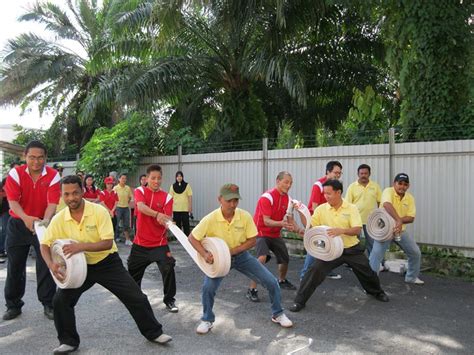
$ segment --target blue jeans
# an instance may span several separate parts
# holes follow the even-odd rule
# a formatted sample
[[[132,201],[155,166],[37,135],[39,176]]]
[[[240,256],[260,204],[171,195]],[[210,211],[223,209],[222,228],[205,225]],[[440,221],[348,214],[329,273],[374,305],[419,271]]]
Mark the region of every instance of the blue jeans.
[[[279,285],[277,280],[270,271],[246,251],[239,254],[232,256],[231,269],[234,268],[254,281],[263,285],[268,290],[270,298],[272,315],[276,317],[283,312],[281,305],[281,294]],[[213,312],[214,299],[217,291],[224,277],[216,278],[210,278],[205,275],[202,292],[203,315],[201,320],[211,322],[215,322],[215,315]]]
[[[1,225],[0,238],[0,253],[5,253],[5,246],[7,231],[7,227],[8,221],[10,217],[8,211],[1,215],[0,221]]]
[[[397,243],[407,256],[408,260],[408,268],[405,277],[405,282],[414,282],[418,277],[420,272],[421,258],[421,252],[413,237],[411,237],[405,230],[401,235],[401,240]],[[369,262],[372,270],[378,273],[380,268],[380,265],[384,257],[386,251],[389,247],[392,241],[389,241],[384,242],[374,241],[373,248],[369,258]]]
[[[122,225],[123,231],[129,231],[130,229],[130,209],[127,207],[117,207],[116,210],[116,223],[115,236],[115,240],[119,239],[120,237],[120,231],[119,229],[120,221],[122,221]]]
[[[315,262],[316,258],[315,258],[309,254],[306,254],[306,255],[303,267],[300,272],[300,280],[302,280],[306,272],[310,269],[314,262]]]

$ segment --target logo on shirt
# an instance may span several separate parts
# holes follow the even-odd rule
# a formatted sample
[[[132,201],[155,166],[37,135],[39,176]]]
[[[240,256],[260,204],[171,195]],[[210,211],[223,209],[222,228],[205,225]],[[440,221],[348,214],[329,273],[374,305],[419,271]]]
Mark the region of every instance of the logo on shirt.
[[[234,226],[234,228],[235,230],[240,232],[243,231],[244,231],[244,227],[242,226]]]
[[[343,213],[342,216],[346,219],[350,219],[350,214],[346,213]]]
[[[97,226],[95,225],[86,225],[85,228],[87,233],[89,233],[96,232],[97,230]]]

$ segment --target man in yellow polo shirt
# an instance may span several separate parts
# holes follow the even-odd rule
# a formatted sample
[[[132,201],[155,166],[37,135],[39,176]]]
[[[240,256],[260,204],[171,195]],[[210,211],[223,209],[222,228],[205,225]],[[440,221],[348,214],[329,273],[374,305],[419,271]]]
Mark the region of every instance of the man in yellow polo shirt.
[[[129,204],[133,197],[132,189],[126,184],[127,180],[127,176],[125,173],[121,173],[118,180],[119,183],[114,187],[114,191],[118,194],[119,201],[116,208],[116,221],[115,240],[119,241],[120,234],[119,236],[120,231],[118,227],[121,220],[125,238],[125,245],[129,246],[133,245],[130,239],[130,228],[131,218]]]
[[[357,172],[358,176],[358,180],[349,185],[344,199],[351,204],[355,204],[359,211],[362,222],[362,229],[365,239],[365,244],[369,258],[373,245],[374,241],[368,233],[366,226],[368,217],[373,210],[377,208],[381,200],[382,191],[378,183],[370,179],[371,171],[371,167],[366,164],[361,164],[358,168]],[[385,271],[389,270],[384,266],[384,261],[382,261],[381,271]]]
[[[231,258],[231,267],[264,286],[269,292],[271,302],[272,322],[277,323],[286,328],[294,325],[283,312],[281,304],[281,297],[280,288],[277,280],[270,271],[266,268],[254,257],[249,254],[248,250],[256,245],[257,230],[252,217],[247,211],[237,208],[239,202],[241,198],[238,186],[234,184],[227,184],[221,187],[219,197],[220,207],[203,218],[188,237],[189,241],[200,255],[210,264],[214,262],[212,254],[203,248],[201,241],[205,238],[219,238],[225,241],[230,250]],[[212,278],[205,276],[202,292],[203,315],[200,323],[196,330],[198,334],[207,334],[213,326],[215,319],[213,308],[216,293],[224,277]]]
[[[394,230],[394,234],[401,234],[401,240],[396,242],[407,255],[408,261],[408,265],[407,272],[405,276],[405,282],[423,286],[424,282],[419,278],[421,261],[421,252],[413,237],[406,230],[406,225],[414,222],[416,214],[415,198],[407,191],[410,185],[408,175],[404,173],[400,173],[395,176],[393,186],[385,189],[382,194],[381,205],[395,220],[396,224]],[[372,269],[378,271],[386,250],[388,249],[392,240],[384,242],[374,241],[374,245],[370,258],[370,265]]]
[[[78,242],[63,246],[63,252],[67,258],[79,252],[85,252],[87,266],[87,276],[83,285],[75,289],[58,289],[53,300],[55,326],[57,331],[60,344],[53,352],[57,354],[74,352],[78,347],[80,340],[76,328],[74,307],[82,294],[97,283],[109,290],[126,306],[134,319],[142,335],[152,342],[163,344],[170,341],[171,337],[162,332],[162,325],[156,320],[149,302],[146,296],[124,267],[118,253],[113,238],[113,229],[109,213],[103,206],[86,201],[82,198],[83,194],[82,181],[78,176],[67,176],[61,180],[62,196],[67,206],[54,217],[48,227],[44,238],[41,242],[41,253],[46,264],[56,278],[63,281],[64,277],[61,265],[52,260],[50,247],[55,240],[65,238],[72,239]]]
[[[360,216],[357,207],[342,199],[343,185],[339,180],[327,180],[323,185],[323,191],[327,202],[317,207],[313,214],[311,221],[312,226],[326,225],[332,228],[328,230],[329,237],[341,236],[344,244],[344,250],[342,256],[332,261],[325,261],[317,259],[311,267],[305,274],[302,280],[293,304],[289,309],[293,312],[297,312],[304,308],[306,303],[316,289],[324,280],[327,274],[335,268],[345,263],[349,265],[358,279],[365,291],[380,301],[385,302],[389,301],[388,297],[381,288],[379,279],[376,273],[370,268],[368,260],[359,244],[358,236],[361,230],[362,224]]]

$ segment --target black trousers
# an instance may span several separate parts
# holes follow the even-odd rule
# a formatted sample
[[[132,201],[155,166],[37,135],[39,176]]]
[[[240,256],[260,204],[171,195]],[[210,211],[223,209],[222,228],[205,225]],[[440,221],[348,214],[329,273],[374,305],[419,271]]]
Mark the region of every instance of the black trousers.
[[[147,297],[140,289],[124,267],[118,253],[112,253],[99,263],[92,265],[88,265],[86,279],[83,285],[76,289],[58,289],[54,299],[54,321],[60,344],[67,344],[73,346],[78,346],[80,342],[80,338],[76,328],[75,313],[74,308],[82,294],[89,289],[96,283],[101,285],[115,295],[126,307],[135,321],[142,335],[151,341],[162,334],[162,326],[155,317],[152,309]],[[100,337],[100,329],[97,329],[99,335]]]
[[[175,265],[175,260],[171,255],[169,247],[167,245],[159,247],[155,247],[149,248],[133,244],[131,250],[128,260],[128,270],[133,279],[141,286],[141,282],[146,269],[151,263],[156,262],[162,276],[163,284],[163,294],[164,292],[163,302],[168,303],[175,300],[174,296],[176,295],[176,283],[174,267]]]
[[[358,243],[358,245],[345,249],[342,256],[332,261],[324,261],[317,259],[305,274],[299,288],[294,302],[304,305],[314,292],[317,287],[322,283],[329,272],[335,268],[345,263],[346,263],[350,266],[364,289],[368,294],[375,295],[379,294],[383,292],[381,288],[380,281],[377,275],[370,267],[368,260]]]
[[[22,219],[10,218],[7,227],[7,233],[6,248],[8,260],[7,269],[7,274],[4,291],[7,309],[14,308],[21,309],[24,304],[21,298],[25,295],[26,279],[26,265],[30,247],[32,244],[36,252],[36,264],[37,294],[39,301],[45,306],[52,306],[53,297],[56,291],[56,285],[41,255],[39,243],[37,236],[27,229]]]
[[[173,219],[178,227],[183,230],[184,234],[189,237],[190,231],[189,212],[173,212]]]

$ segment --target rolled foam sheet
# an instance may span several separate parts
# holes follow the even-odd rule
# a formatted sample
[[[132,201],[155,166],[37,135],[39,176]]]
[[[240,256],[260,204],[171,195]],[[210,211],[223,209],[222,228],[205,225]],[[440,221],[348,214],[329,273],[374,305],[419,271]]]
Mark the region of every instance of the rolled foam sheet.
[[[41,221],[35,221],[34,223],[34,227],[35,233],[37,237],[40,242],[42,241],[46,232],[46,227],[42,225],[40,225]]]
[[[72,255],[69,259],[65,257],[63,251],[63,246],[73,243],[77,243],[76,241],[68,239],[58,239],[51,245],[51,256],[54,262],[61,264],[62,266],[61,270],[65,276],[63,281],[59,280],[51,273],[57,286],[62,289],[71,289],[81,287],[87,276],[87,266],[85,254],[82,252]]]
[[[368,217],[366,228],[369,235],[375,240],[380,242],[384,242],[393,239],[394,235],[395,220],[393,218],[384,208],[378,208],[373,211]]]
[[[231,265],[231,258],[229,249],[224,240],[216,237],[206,237],[201,242],[204,248],[212,254],[214,260],[213,264],[209,264],[205,260],[194,248],[189,241],[187,236],[176,225],[170,222],[167,225],[169,229],[178,240],[197,265],[207,276],[211,278],[224,277],[229,273]]]
[[[327,236],[327,230],[331,228],[327,226],[319,226],[310,229],[305,232],[304,237],[304,246],[308,254],[318,259],[325,261],[331,261],[336,259],[340,257],[344,250],[344,246],[342,238],[340,236],[332,237]]]

